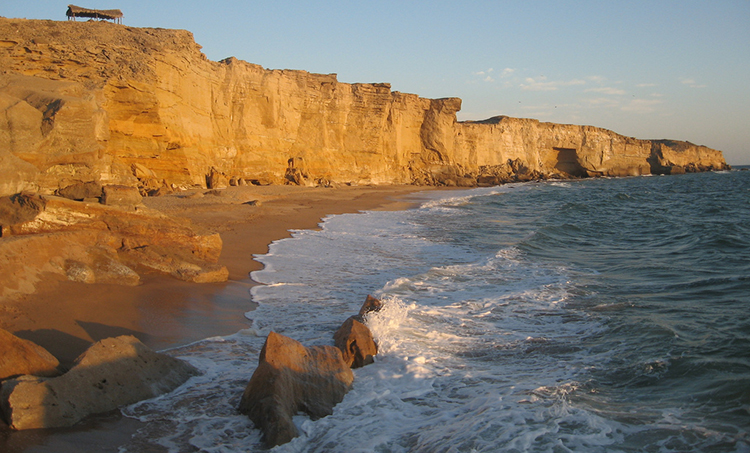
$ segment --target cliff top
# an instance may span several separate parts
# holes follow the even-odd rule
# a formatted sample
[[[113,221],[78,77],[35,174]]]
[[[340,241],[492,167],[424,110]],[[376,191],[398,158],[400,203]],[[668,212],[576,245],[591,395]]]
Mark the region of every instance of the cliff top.
[[[111,77],[133,78],[139,80],[147,80],[154,75],[147,63],[155,53],[172,52],[186,52],[205,59],[191,32],[184,30],[175,30],[156,28],[135,28],[99,21],[74,22],[67,21],[13,19],[0,17],[0,66],[5,74],[11,71],[55,80],[64,79],[88,82],[99,85]],[[35,57],[44,55],[54,62],[41,70],[34,63]]]

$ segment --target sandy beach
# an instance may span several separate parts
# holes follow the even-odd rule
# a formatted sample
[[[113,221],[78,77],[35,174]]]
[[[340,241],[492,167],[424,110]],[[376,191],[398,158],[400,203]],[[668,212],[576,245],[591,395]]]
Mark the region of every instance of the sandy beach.
[[[212,191],[189,191],[144,200],[145,205],[192,225],[195,230],[220,233],[223,243],[220,263],[229,269],[229,280],[224,283],[186,283],[167,276],[145,275],[140,285],[133,287],[52,280],[44,283],[36,293],[18,300],[0,303],[0,326],[23,338],[34,341],[47,349],[66,367],[95,340],[130,333],[155,350],[167,349],[209,337],[232,334],[250,325],[243,314],[254,307],[248,290],[255,284],[248,274],[263,267],[252,256],[266,253],[271,242],[291,235],[290,230],[313,229],[325,216],[367,210],[392,210],[409,208],[416,201],[408,196],[422,189],[411,186],[394,186],[319,188],[291,186],[241,186]],[[0,430],[0,451],[117,451],[117,435],[126,436],[138,428],[138,422],[123,419],[117,414],[95,418],[69,430],[35,430],[31,432],[11,432]]]

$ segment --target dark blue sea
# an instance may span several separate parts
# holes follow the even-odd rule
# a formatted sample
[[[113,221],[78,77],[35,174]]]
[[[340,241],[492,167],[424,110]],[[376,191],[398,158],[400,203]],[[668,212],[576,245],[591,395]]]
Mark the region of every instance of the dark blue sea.
[[[396,212],[367,212],[328,217],[319,231],[296,231],[293,237],[274,243],[253,279],[266,284],[252,290],[259,308],[247,314],[254,326],[229,337],[213,338],[171,351],[205,371],[172,394],[126,408],[124,414],[150,422],[123,451],[137,451],[157,445],[168,450],[224,452],[263,450],[258,429],[235,409],[255,365],[266,334],[272,329],[308,344],[331,344],[331,333],[372,294],[386,301],[385,309],[367,319],[381,347],[376,363],[355,371],[354,387],[331,416],[313,421],[301,415],[296,420],[302,435],[277,451],[392,452],[750,452],[750,171],[731,171],[683,175],[520,183],[491,188],[419,193],[418,208]]]

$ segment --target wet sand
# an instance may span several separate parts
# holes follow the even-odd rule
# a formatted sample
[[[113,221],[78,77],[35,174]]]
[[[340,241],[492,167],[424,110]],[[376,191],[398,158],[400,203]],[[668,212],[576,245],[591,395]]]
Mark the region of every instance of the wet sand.
[[[37,293],[12,302],[0,302],[0,326],[47,349],[67,366],[94,341],[123,334],[133,334],[151,348],[159,350],[190,343],[208,337],[232,334],[250,325],[243,314],[255,308],[248,291],[255,285],[248,273],[263,268],[252,256],[267,253],[270,242],[290,236],[289,230],[316,229],[323,216],[377,209],[387,210],[409,208],[416,200],[408,196],[421,189],[411,186],[392,186],[321,188],[304,188],[293,186],[248,186],[223,189],[208,195],[195,191],[144,200],[144,204],[190,224],[199,231],[218,232],[224,242],[219,263],[228,267],[230,280],[225,283],[199,284],[182,282],[167,276],[142,275],[142,284],[135,287],[96,284],[92,285],[52,279],[41,286]],[[113,451],[140,426],[139,422],[125,419],[117,413],[93,418],[73,428],[27,432],[11,432],[0,427],[0,452]]]

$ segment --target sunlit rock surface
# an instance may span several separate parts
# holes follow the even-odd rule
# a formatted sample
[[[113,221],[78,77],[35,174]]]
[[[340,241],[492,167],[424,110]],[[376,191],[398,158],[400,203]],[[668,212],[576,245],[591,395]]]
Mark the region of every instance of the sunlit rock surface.
[[[154,193],[165,187],[235,183],[291,183],[305,185],[354,184],[429,184],[465,186],[550,177],[616,176],[720,169],[727,166],[720,151],[683,142],[638,140],[596,127],[543,123],[535,120],[499,117],[473,122],[456,122],[456,113],[462,105],[459,98],[427,99],[391,90],[389,83],[353,84],[338,82],[335,74],[315,74],[294,70],[270,70],[231,57],[218,63],[206,59],[188,31],[136,28],[99,22],[59,22],[0,18],[0,194],[12,194],[27,189],[50,193],[75,183],[93,182],[137,186],[145,193]]]

